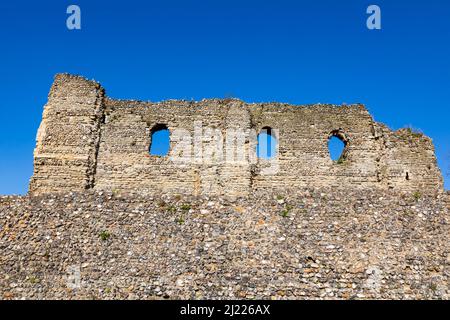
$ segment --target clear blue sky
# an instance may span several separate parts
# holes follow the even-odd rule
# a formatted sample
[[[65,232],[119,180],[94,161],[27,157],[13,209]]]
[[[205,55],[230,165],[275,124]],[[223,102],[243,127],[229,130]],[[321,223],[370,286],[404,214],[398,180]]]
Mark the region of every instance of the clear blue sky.
[[[266,1],[225,0],[185,1],[160,0],[156,1],[69,1],[0,1],[0,109],[0,194],[25,193],[32,170],[32,157],[36,133],[54,74],[61,72],[78,74],[100,81],[111,97],[158,101],[171,98],[237,97],[249,102],[278,101],[296,104],[318,103],[364,103],[376,119],[395,129],[411,124],[434,139],[439,163],[449,187],[450,140],[450,0],[369,1],[354,0]],[[80,5],[82,13],[82,30],[70,32],[66,27],[66,7],[71,4]],[[380,5],[382,12],[382,31],[371,31],[366,28],[366,8],[371,4]]]

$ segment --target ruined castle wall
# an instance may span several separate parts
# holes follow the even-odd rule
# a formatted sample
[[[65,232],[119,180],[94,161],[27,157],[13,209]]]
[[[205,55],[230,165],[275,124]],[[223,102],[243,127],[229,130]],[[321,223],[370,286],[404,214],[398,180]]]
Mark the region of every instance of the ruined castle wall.
[[[99,126],[103,113],[103,104],[104,90],[97,83],[75,76],[62,74],[56,76],[48,97],[48,102],[44,108],[43,117],[37,135],[37,142],[34,154],[34,172],[30,184],[30,193],[43,193],[82,190],[93,187],[96,165],[96,156],[99,134]]]
[[[406,191],[426,193],[432,190],[443,190],[443,179],[437,164],[434,147],[431,139],[420,133],[415,133],[408,129],[402,129],[391,133],[386,127],[384,132],[383,147],[381,159],[383,165],[381,171],[384,179],[387,183],[389,188],[397,189]]]
[[[156,298],[189,299],[450,299],[450,241],[450,216],[441,195],[416,198],[411,194],[379,190],[294,189],[275,195],[269,190],[258,190],[248,197],[232,199],[226,197],[158,195],[146,196],[107,192],[84,192],[21,197],[0,197],[0,219],[3,223],[0,233],[0,299],[152,299]],[[74,281],[74,270],[79,272],[78,283]]]
[[[406,130],[392,131],[382,124],[375,122],[363,105],[322,105],[296,106],[277,103],[249,104],[233,99],[211,99],[198,102],[170,100],[159,103],[117,100],[104,97],[103,90],[97,83],[69,75],[58,75],[51,90],[38,134],[35,156],[35,170],[30,187],[31,192],[40,193],[94,188],[121,191],[134,189],[147,195],[161,191],[169,193],[245,196],[258,189],[283,190],[287,187],[325,187],[363,189],[394,189],[406,191],[432,193],[443,190],[442,177],[436,163],[433,144],[428,137]],[[256,158],[256,134],[266,127],[272,128],[277,139],[278,157],[271,160]],[[163,157],[150,155],[151,131],[158,125],[166,125],[170,132],[170,153]],[[331,161],[328,149],[328,139],[335,134],[347,144],[341,162]],[[241,137],[238,143],[229,144],[235,137]]]
[[[360,105],[341,106],[325,105],[318,105],[302,107],[278,104],[251,105],[253,124],[258,130],[267,126],[279,129],[279,172],[274,175],[255,175],[253,188],[285,189],[286,185],[300,187],[314,186],[318,187],[369,188],[396,189],[406,191],[432,192],[443,189],[443,181],[435,156],[433,143],[430,138],[408,129],[404,129],[393,132],[382,124],[375,122],[364,106]],[[331,160],[328,149],[328,140],[333,133],[339,135],[346,143],[343,161],[338,163]],[[259,171],[265,161],[259,161]]]
[[[377,163],[376,158],[380,151],[380,143],[374,138],[373,131],[374,122],[365,108],[359,105],[345,106],[330,106],[326,105],[302,107],[287,105],[274,104],[256,106],[252,108],[253,119],[257,128],[268,126],[274,128],[279,128],[279,172],[275,175],[256,175],[254,188],[263,188],[267,187],[282,189],[288,185],[297,187],[318,186],[365,188],[379,186],[377,175]],[[337,163],[330,158],[328,147],[328,140],[333,132],[339,133],[346,142],[345,156],[342,163]]]
[[[207,101],[196,103],[181,101],[169,101],[157,104],[125,101],[116,101],[107,99],[106,103],[105,118],[101,134],[95,187],[99,189],[106,189],[126,190],[132,188],[148,193],[163,191],[176,193],[199,194],[211,193],[220,194],[225,192],[225,187],[235,195],[249,193],[250,172],[248,164],[234,165],[230,166],[218,158],[214,158],[212,162],[204,162],[204,156],[208,146],[215,150],[219,147],[224,148],[213,139],[214,135],[208,135],[206,131],[210,129],[219,131],[221,136],[225,139],[227,128],[237,125],[241,127],[250,126],[248,111],[241,106],[233,103],[226,105],[218,101]],[[166,125],[171,133],[170,138],[171,142],[168,157],[150,156],[149,149],[151,142],[151,129],[160,124]],[[179,153],[178,147],[183,143],[189,144],[190,160],[184,161],[173,160]],[[179,128],[186,132],[181,136],[173,135]],[[204,131],[202,135],[196,134],[196,130]],[[200,141],[193,141],[197,137],[201,137]]]

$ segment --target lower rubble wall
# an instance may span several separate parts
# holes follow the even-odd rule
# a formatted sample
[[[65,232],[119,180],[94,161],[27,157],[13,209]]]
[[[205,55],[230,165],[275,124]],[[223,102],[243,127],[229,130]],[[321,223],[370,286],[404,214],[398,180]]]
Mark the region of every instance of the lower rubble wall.
[[[221,198],[166,196],[143,197],[136,195],[100,192],[73,193],[27,197],[0,197],[0,299],[127,299],[181,298],[306,299],[365,299],[369,298],[430,299],[449,299],[450,258],[449,253],[449,217],[444,196],[425,197],[414,194],[397,194],[386,192],[343,192],[313,189],[275,194],[258,192],[250,197],[232,200]]]

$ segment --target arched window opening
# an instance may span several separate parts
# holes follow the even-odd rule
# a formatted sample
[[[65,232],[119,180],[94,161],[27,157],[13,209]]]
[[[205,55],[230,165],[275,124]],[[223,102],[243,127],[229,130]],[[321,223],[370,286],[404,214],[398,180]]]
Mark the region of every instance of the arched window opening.
[[[170,146],[170,141],[169,137],[170,133],[167,127],[167,125],[163,124],[156,124],[151,131],[151,141],[149,151],[150,155],[161,156],[165,156],[168,154]]]
[[[409,172],[406,172],[406,177],[405,177],[408,182],[410,179],[410,177]]]
[[[330,137],[328,143],[328,147],[331,160],[339,164],[343,163],[345,160],[345,155],[346,141],[342,135],[336,132],[333,132]]]
[[[258,158],[267,159],[271,159],[275,157],[276,156],[277,140],[272,129],[269,127],[264,127],[258,135],[257,140],[257,154]]]

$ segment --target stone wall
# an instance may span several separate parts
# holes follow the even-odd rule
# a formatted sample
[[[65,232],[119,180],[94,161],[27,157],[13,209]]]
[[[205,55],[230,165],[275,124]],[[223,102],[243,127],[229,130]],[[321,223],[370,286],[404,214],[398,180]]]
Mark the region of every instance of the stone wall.
[[[248,104],[236,99],[150,102],[114,100],[106,97],[100,84],[76,76],[61,74],[55,78],[38,132],[30,194],[24,197],[0,197],[0,299],[81,299],[85,298],[122,299],[189,298],[332,299],[449,299],[450,249],[448,242],[450,194],[443,193],[442,176],[437,166],[432,139],[408,129],[393,131],[374,121],[363,105],[320,105],[298,106],[276,103]],[[256,134],[266,127],[272,128],[278,143],[278,156],[270,160],[256,158]],[[168,156],[149,155],[153,128],[165,124],[170,131],[170,148]],[[335,134],[347,144],[340,162],[331,161],[328,149],[328,139]],[[236,141],[245,153],[242,159],[229,141]]]
[[[74,76],[60,74],[56,76],[48,97],[48,102],[44,108],[42,121],[38,130],[36,147],[34,153],[34,173],[30,183],[30,192],[60,192],[66,190],[80,190],[93,188],[94,184],[100,129],[100,123],[103,116],[103,108],[104,91],[99,84]]]
[[[277,193],[260,190],[249,196],[233,199],[222,197],[159,195],[146,196],[121,193],[85,191],[81,193],[68,193],[21,197],[0,197],[0,299],[131,299],[180,298],[299,299],[450,299],[450,264],[449,215],[442,194],[430,197],[392,191],[380,191],[321,189],[295,189]]]
[[[405,129],[393,132],[382,124],[375,122],[363,105],[320,105],[298,106],[276,103],[248,104],[235,99],[192,101],[179,101],[171,100],[157,103],[149,102],[114,100],[106,97],[100,85],[76,76],[61,74],[56,76],[38,133],[34,174],[31,180],[30,192],[34,194],[92,189],[101,190],[138,191],[144,194],[153,194],[160,191],[191,195],[208,194],[237,196],[250,194],[259,189],[283,190],[287,187],[329,187],[349,189],[391,189],[410,192],[433,193],[444,191],[442,177],[436,162],[432,141],[428,137]],[[278,142],[278,156],[273,160],[256,159],[256,134],[264,127],[275,129]],[[169,155],[165,157],[149,156],[152,129],[161,123],[169,127],[171,141]],[[338,163],[331,160],[328,150],[328,140],[334,134],[346,142],[345,157]],[[246,158],[230,161],[225,156],[234,152],[226,142],[233,140],[232,129],[244,132],[241,143]],[[191,142],[191,154],[196,156],[189,162],[178,162],[173,160],[179,153],[179,145]],[[223,154],[225,159],[203,160],[208,146]],[[198,131],[204,133],[199,139]]]

